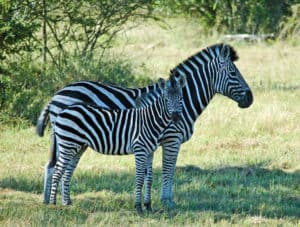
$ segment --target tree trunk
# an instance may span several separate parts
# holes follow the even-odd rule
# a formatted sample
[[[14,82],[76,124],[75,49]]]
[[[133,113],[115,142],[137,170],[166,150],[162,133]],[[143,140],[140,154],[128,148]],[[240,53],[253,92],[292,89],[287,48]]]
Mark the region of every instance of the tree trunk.
[[[47,0],[43,0],[42,2],[43,12],[43,24],[42,31],[43,47],[42,54],[44,69],[45,70],[47,59],[47,37],[46,22],[46,18],[47,14],[46,9],[46,3],[45,1]]]

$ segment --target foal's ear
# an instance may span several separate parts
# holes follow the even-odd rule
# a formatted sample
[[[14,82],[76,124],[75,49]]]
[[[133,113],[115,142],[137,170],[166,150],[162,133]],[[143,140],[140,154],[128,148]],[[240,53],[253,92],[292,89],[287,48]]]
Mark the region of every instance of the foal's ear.
[[[166,81],[162,78],[159,78],[158,83],[159,88],[161,89],[165,89],[166,85]]]
[[[178,82],[179,86],[183,88],[184,86],[185,88],[186,82],[186,76],[184,75],[180,75],[177,80],[178,80]]]
[[[174,80],[175,78],[175,80],[180,77],[180,72],[179,74],[178,70],[171,70],[170,73],[170,80]]]
[[[177,84],[177,86],[184,87],[186,83],[186,76],[182,74],[178,73],[180,72],[176,70],[174,70],[170,72],[170,80],[172,84],[172,85],[174,88]]]

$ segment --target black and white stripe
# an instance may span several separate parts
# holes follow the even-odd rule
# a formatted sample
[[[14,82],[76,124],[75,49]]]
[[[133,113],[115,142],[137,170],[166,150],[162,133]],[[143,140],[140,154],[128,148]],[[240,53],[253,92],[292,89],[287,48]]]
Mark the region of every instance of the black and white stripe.
[[[250,89],[237,68],[234,63],[238,58],[236,52],[231,46],[224,44],[217,44],[204,49],[187,59],[173,69],[173,71],[186,76],[187,84],[183,91],[183,97],[184,101],[183,106],[182,120],[176,125],[171,125],[166,131],[162,139],[163,153],[162,174],[163,180],[161,196],[162,201],[168,206],[172,206],[172,181],[178,154],[180,148],[180,144],[190,139],[193,133],[194,123],[204,110],[216,93],[219,93],[230,98],[238,103],[239,107],[245,108],[251,105],[253,100],[252,93]],[[57,114],[63,108],[74,103],[81,102],[92,103],[110,109],[118,108],[121,109],[133,107],[135,104],[134,100],[146,91],[155,90],[156,85],[143,88],[133,89],[124,88],[92,82],[78,82],[65,87],[56,94],[42,112],[37,124],[37,131],[39,135],[42,135],[50,113],[50,122],[54,122]],[[51,149],[52,158],[46,167],[44,197],[45,202],[49,201],[49,186],[55,161],[55,149]],[[51,143],[56,144],[53,138]]]
[[[119,155],[134,154],[136,162],[136,200],[135,202],[138,213],[142,211],[141,202],[141,192],[144,180],[148,157],[152,158],[152,154],[159,145],[165,129],[173,122],[178,122],[182,109],[182,88],[184,85],[184,75],[179,78],[172,77],[166,84],[162,78],[159,83],[162,93],[156,100],[152,100],[152,104],[146,104],[141,108],[135,108],[123,110],[109,110],[93,105],[83,104],[83,103],[71,105],[58,114],[53,128],[58,146],[58,159],[54,168],[50,199],[50,203],[56,204],[56,193],[58,184],[66,168],[70,164],[74,170],[83,152],[88,146],[100,153],[111,155]],[[71,204],[69,192],[69,188],[64,188],[63,201],[64,204]],[[68,175],[64,187],[69,187],[72,174]],[[147,201],[146,208],[151,209],[150,193]],[[147,97],[143,97],[143,101],[147,101]]]

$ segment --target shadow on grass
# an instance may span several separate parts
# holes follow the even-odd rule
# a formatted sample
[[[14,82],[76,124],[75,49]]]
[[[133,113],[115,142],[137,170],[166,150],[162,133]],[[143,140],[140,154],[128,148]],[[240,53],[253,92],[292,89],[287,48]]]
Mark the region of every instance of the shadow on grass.
[[[288,173],[278,169],[269,170],[264,168],[259,165],[253,166],[231,166],[213,169],[201,169],[195,166],[178,167],[176,173],[176,188],[175,195],[177,198],[179,208],[183,210],[204,211],[210,211],[219,212],[228,215],[235,214],[254,215],[272,218],[285,217],[300,217],[300,172]]]
[[[176,174],[174,181],[174,188],[175,200],[178,205],[173,211],[168,211],[170,215],[184,211],[188,212],[207,211],[211,211],[217,213],[216,218],[225,219],[234,214],[245,216],[252,215],[273,218],[282,218],[287,217],[296,218],[300,218],[300,186],[299,182],[300,176],[300,172],[288,173],[278,169],[269,170],[264,168],[259,165],[253,166],[231,166],[219,168],[207,169],[203,169],[193,166],[177,167]],[[111,173],[107,172],[98,174],[90,171],[76,172],[71,184],[71,196],[78,196],[76,200],[79,207],[92,209],[91,212],[100,211],[118,211],[123,208],[130,207],[133,203],[135,184],[135,173],[129,173],[119,172]],[[32,179],[22,176],[13,178],[5,178],[0,181],[0,187],[22,191],[36,193],[42,193],[43,187],[42,179]],[[152,193],[155,199],[159,197],[158,193],[153,192],[160,192],[161,178],[161,170],[157,168],[154,172],[154,183]],[[97,194],[93,195],[94,192],[100,192],[107,191],[111,192],[108,199]],[[130,198],[118,195],[128,193]],[[81,197],[80,194],[89,193]],[[115,205],[111,205],[112,201]]]

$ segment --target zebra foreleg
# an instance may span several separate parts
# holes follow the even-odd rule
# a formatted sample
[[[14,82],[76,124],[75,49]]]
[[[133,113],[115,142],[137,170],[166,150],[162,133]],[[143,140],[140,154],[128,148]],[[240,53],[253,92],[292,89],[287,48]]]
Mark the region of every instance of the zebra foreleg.
[[[80,152],[76,154],[72,160],[71,159],[67,166],[62,177],[61,188],[62,197],[62,201],[63,205],[71,205],[72,203],[72,201],[70,197],[70,185],[71,179],[73,175],[75,169],[82,155],[86,148],[87,147],[85,147],[81,149]]]
[[[145,177],[144,184],[144,206],[145,206],[147,211],[152,211],[151,202],[151,196],[152,178],[153,180],[152,171],[153,153],[153,151],[148,157],[146,165]]]
[[[135,154],[136,174],[136,183],[135,202],[135,207],[138,214],[142,214],[143,211],[142,210],[141,195],[144,181],[145,176],[146,162],[146,156],[144,151],[136,153]]]
[[[163,165],[162,174],[162,179],[163,177],[162,183],[161,202],[168,208],[172,208],[176,205],[174,201],[173,200],[173,194],[172,189],[173,179],[175,171],[178,154],[180,148],[180,144],[177,139],[176,141],[172,140],[167,142],[163,144],[163,162],[162,167]]]

